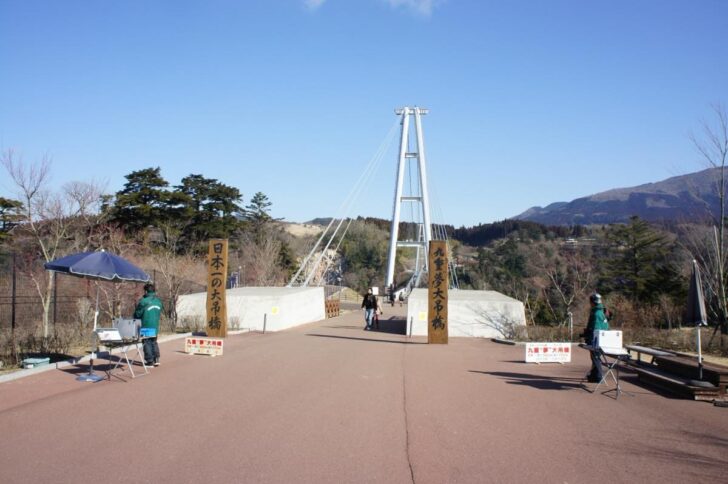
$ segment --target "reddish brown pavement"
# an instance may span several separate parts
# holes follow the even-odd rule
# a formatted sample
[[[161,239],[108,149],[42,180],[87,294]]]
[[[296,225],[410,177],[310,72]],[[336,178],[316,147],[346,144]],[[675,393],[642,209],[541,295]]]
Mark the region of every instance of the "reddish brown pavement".
[[[428,346],[423,338],[362,330],[362,314],[358,312],[281,332],[227,337],[224,357],[185,356],[181,340],[162,345],[162,364],[149,375],[125,383],[115,379],[97,383],[76,383],[74,374],[59,369],[0,385],[0,483],[77,482],[378,482],[389,483],[502,482],[576,483],[603,482],[726,482],[728,473],[728,410],[710,404],[670,398],[626,381],[623,386],[635,396],[589,393],[581,383],[590,363],[584,350],[575,351],[573,363],[565,365],[526,365],[522,346],[499,345],[482,339],[452,339],[448,346]],[[387,331],[404,326],[387,318],[403,318],[404,308],[386,306],[382,327]]]

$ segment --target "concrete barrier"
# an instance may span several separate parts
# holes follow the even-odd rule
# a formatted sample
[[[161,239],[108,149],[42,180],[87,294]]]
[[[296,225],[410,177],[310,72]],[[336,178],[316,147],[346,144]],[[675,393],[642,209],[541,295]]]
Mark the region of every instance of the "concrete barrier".
[[[479,337],[508,339],[512,338],[514,333],[526,330],[525,308],[522,302],[495,291],[450,290],[448,300],[448,323],[449,337]],[[427,335],[427,326],[428,296],[427,289],[414,289],[408,299],[408,309],[407,320],[412,322],[412,335]]]
[[[226,290],[228,329],[245,329],[263,331],[265,322],[266,331],[277,331],[321,320],[326,319],[324,289],[321,287],[243,287]],[[204,327],[207,294],[203,292],[180,296],[177,306],[178,326],[193,326]]]

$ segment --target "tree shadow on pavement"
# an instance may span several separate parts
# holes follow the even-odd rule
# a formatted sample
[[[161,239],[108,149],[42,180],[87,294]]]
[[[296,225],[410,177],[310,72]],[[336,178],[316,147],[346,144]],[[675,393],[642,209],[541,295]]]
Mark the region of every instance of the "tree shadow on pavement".
[[[503,372],[491,372],[472,370],[467,370],[470,372],[496,376],[503,379],[509,384],[530,386],[531,387],[544,390],[567,390],[578,389],[589,391],[581,378],[571,378],[551,377],[539,375],[521,373]]]
[[[680,463],[688,468],[692,468],[693,482],[725,482],[725,471],[728,467],[728,459],[712,456],[702,452],[694,452],[680,447],[689,442],[676,439],[674,442],[661,446],[657,442],[653,443],[643,442],[637,443],[626,443],[620,447],[619,451],[627,455],[639,455],[656,459],[668,463]],[[709,443],[704,441],[696,441],[703,445]],[[718,443],[717,446],[725,446],[725,443]],[[711,446],[717,444],[710,442]]]
[[[361,341],[380,343],[408,344],[427,344],[427,342],[412,341],[390,340],[371,338],[352,337],[348,336],[343,336],[320,334],[309,333],[305,336],[310,336],[326,338],[341,339]]]

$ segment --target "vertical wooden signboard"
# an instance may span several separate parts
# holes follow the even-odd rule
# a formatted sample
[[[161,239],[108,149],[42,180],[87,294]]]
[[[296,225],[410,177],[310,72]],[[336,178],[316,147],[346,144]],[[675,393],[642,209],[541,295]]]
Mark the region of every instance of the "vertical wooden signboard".
[[[430,241],[428,265],[429,269],[428,288],[428,343],[435,344],[448,344],[448,291],[449,283],[447,246],[445,241]]]
[[[208,335],[212,337],[225,337],[227,333],[226,290],[227,269],[228,261],[228,243],[227,239],[212,239],[209,241],[208,256],[207,306],[206,311],[207,321],[206,330]]]

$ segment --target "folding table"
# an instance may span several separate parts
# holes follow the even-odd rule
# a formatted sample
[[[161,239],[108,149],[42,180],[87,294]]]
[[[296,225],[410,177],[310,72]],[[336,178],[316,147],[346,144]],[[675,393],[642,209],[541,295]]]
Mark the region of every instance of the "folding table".
[[[110,351],[114,349],[120,349],[121,354],[111,369],[105,370],[110,381],[112,375],[124,381],[123,378],[114,372],[119,366],[125,363],[133,379],[138,375],[134,372],[133,365],[134,359],[129,357],[129,351],[135,349],[144,370],[144,373],[137,376],[142,376],[149,373],[142,351],[143,338],[129,339],[122,338],[117,328],[99,328],[96,333],[99,340],[99,344],[104,346]]]
[[[597,384],[592,393],[596,393],[600,385],[605,384],[610,374],[616,385],[614,389],[607,390],[605,393],[612,391],[616,392],[616,398],[623,393],[634,396],[626,392],[621,389],[619,374],[619,364],[628,362],[630,359],[630,354],[622,345],[622,331],[603,331],[599,330],[596,335],[596,345],[588,348],[597,354],[601,362],[606,368],[601,380]]]

